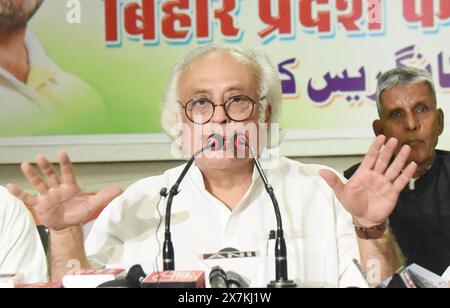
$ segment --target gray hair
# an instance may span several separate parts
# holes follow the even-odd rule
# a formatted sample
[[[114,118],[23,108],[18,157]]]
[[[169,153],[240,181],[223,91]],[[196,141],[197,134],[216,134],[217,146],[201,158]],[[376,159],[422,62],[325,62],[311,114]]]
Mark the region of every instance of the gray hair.
[[[382,114],[381,111],[381,96],[384,90],[388,90],[398,85],[405,86],[413,85],[421,83],[427,83],[432,93],[434,99],[435,105],[437,101],[436,97],[436,93],[434,83],[430,74],[425,70],[417,68],[411,67],[402,67],[390,70],[386,72],[378,79],[376,96],[378,112],[380,119]]]
[[[271,108],[271,117],[268,123],[278,123],[282,105],[282,98],[281,81],[278,72],[264,53],[235,47],[210,44],[197,47],[183,57],[173,70],[171,78],[168,85],[162,109],[161,124],[168,135],[174,139],[178,138],[178,131],[177,122],[179,122],[178,93],[177,94],[179,77],[191,64],[204,55],[214,52],[225,52],[238,60],[248,64],[255,74],[258,83],[257,90],[258,99],[264,97],[266,98],[259,101],[259,116],[260,122],[264,122],[265,110],[269,104]],[[278,145],[279,140],[268,140],[268,147]]]

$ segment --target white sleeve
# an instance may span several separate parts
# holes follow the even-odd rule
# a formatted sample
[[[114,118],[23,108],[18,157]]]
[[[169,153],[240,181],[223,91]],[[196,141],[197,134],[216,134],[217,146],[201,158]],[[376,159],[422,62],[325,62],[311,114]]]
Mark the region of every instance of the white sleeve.
[[[25,282],[26,283],[48,282],[47,262],[43,247],[33,219],[30,213],[22,202],[1,189],[0,194],[0,272],[5,273],[23,273]]]
[[[85,249],[90,265],[95,268],[102,268],[107,264],[127,263],[126,251],[127,243],[130,241],[129,236],[133,229],[145,230],[148,220],[139,218],[137,215],[141,209],[145,212],[145,208],[155,208],[160,199],[159,190],[163,183],[163,177],[159,176],[155,176],[140,181],[132,185],[121,195],[112,201],[102,212],[94,223],[85,243]]]
[[[106,264],[111,263],[119,262],[122,257],[122,252],[124,248],[126,230],[124,225],[126,222],[122,208],[125,201],[125,196],[121,195],[115,199],[106,207],[95,221],[86,239],[85,246],[86,255],[91,266],[95,268],[103,268]]]
[[[351,287],[369,287],[364,277],[355,263],[354,260],[359,264],[360,258],[358,244],[352,221],[351,215],[344,208],[327,184],[327,190],[330,189],[334,196],[333,201],[336,222],[336,235],[338,254],[338,286],[342,288]],[[311,164],[303,166],[307,174],[318,175],[321,169],[326,169],[335,173],[344,184],[348,181],[342,175],[333,169],[325,166]]]

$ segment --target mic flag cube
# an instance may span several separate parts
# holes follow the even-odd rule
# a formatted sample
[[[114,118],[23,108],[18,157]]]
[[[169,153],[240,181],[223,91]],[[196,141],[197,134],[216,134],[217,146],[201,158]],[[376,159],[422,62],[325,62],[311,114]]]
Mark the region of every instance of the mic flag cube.
[[[205,288],[205,275],[203,271],[165,271],[163,272],[154,272],[145,278],[142,283],[142,287],[147,288]]]

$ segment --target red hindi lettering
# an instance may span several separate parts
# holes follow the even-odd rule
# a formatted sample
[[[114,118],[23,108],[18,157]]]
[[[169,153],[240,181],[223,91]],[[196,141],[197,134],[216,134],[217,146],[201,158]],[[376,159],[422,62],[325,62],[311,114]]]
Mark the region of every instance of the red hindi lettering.
[[[347,14],[338,16],[338,22],[342,24],[344,28],[348,31],[359,31],[361,30],[357,24],[357,21],[361,19],[362,15],[362,0],[336,0],[336,7],[338,11],[343,11],[348,12]],[[349,5],[351,1],[351,6]]]
[[[450,18],[450,0],[440,0],[439,4],[440,3],[438,16],[441,20],[445,20]]]
[[[118,9],[118,5],[117,0],[104,0],[105,10],[105,35],[107,43],[112,43],[120,41],[119,32],[119,22]]]
[[[190,30],[185,29],[191,27],[192,22],[189,14],[183,13],[176,13],[175,10],[176,8],[180,10],[189,10],[189,0],[172,0],[170,1],[165,1],[162,5],[162,10],[164,14],[162,21],[162,32],[165,37],[169,39],[181,40],[189,38]],[[175,25],[179,25],[181,29],[177,29]]]
[[[211,31],[210,27],[209,8],[209,0],[196,0],[196,36],[201,39],[208,38],[210,37],[210,33]]]
[[[221,28],[221,33],[225,36],[231,37],[235,37],[239,35],[240,30],[235,27],[234,18],[230,13],[237,9],[237,0],[222,0],[223,4],[221,8],[214,11],[214,17],[220,21]]]
[[[292,33],[291,10],[291,0],[278,0],[278,16],[272,16],[271,12],[271,8],[272,0],[259,0],[259,16],[262,22],[263,22],[269,26],[258,32],[259,36],[264,39],[278,29],[278,33],[282,35],[288,35]]]
[[[325,4],[329,4],[329,0],[300,0],[299,11],[300,9],[300,20],[301,24],[307,28],[317,28],[319,33],[326,33],[331,32],[331,28],[330,11],[319,11],[317,14],[317,18],[313,18],[312,13],[313,15],[313,3],[316,3],[316,5]]]
[[[432,0],[420,0],[420,7],[419,11],[416,5],[416,0],[403,0],[403,14],[406,21],[412,23],[421,23],[421,26],[425,28],[435,28],[434,11],[434,5]]]
[[[127,4],[124,8],[124,25],[125,31],[129,34],[133,36],[141,35],[144,40],[149,41],[156,39],[156,34],[155,5],[154,0],[146,0],[142,2],[142,6],[136,3],[131,3]]]

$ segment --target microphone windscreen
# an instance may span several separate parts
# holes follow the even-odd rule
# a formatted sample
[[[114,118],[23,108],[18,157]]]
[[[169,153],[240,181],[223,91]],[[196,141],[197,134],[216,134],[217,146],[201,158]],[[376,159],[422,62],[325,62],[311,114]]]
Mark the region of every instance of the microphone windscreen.
[[[211,150],[214,151],[220,150],[223,147],[224,143],[224,139],[222,135],[216,133],[211,135],[210,136],[208,139],[208,145],[211,141],[212,143],[210,147]]]
[[[218,251],[220,252],[239,252],[239,250],[233,247],[225,247],[227,248],[222,248],[222,249]]]
[[[230,288],[248,288],[249,286],[247,282],[238,274],[232,271],[227,271],[226,276],[227,274],[227,286]]]
[[[126,280],[130,288],[140,288],[141,286],[141,282],[146,276],[145,272],[140,264],[136,264],[131,267],[128,272],[126,276]]]
[[[126,279],[116,279],[118,280],[105,281],[107,282],[102,283],[95,288],[130,288],[130,287]]]
[[[248,139],[246,135],[236,133],[233,137],[234,141],[234,145],[237,149],[241,151],[245,151],[248,145]]]
[[[211,288],[227,288],[227,278],[226,274],[223,269],[219,266],[214,266],[211,271],[209,277]]]

